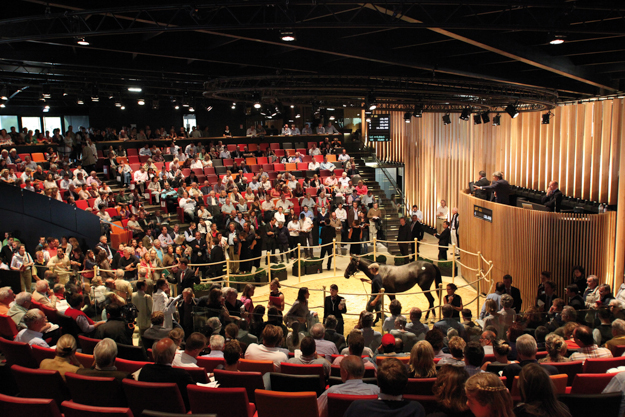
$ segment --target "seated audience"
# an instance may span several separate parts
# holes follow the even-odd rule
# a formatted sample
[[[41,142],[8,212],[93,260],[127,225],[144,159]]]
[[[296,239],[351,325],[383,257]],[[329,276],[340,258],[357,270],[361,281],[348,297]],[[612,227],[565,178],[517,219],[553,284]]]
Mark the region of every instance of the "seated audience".
[[[176,367],[190,367],[197,368],[197,357],[203,350],[206,346],[206,337],[202,333],[194,332],[187,338],[184,351],[177,350],[173,360],[172,365]]]
[[[352,330],[348,337],[348,347],[341,352],[342,356],[338,356],[332,363],[334,365],[339,365],[346,356],[347,355],[352,355],[357,357],[361,357],[362,361],[365,368],[370,368],[374,369],[374,372],[377,373],[377,367],[371,358],[372,354],[368,354],[364,345],[364,338],[361,332],[357,330]],[[364,354],[365,358],[362,358]]]
[[[530,335],[525,334],[518,337],[516,341],[517,355],[520,363],[514,363],[507,366],[503,369],[502,377],[503,376],[507,377],[506,384],[509,390],[512,388],[512,384],[515,376],[519,375],[523,367],[531,363],[537,363],[536,357],[537,347],[535,339]],[[560,372],[554,367],[550,365],[540,365],[551,375],[555,375]]]
[[[247,349],[245,355],[245,359],[252,360],[259,360],[272,361],[274,364],[274,370],[279,373],[280,369],[280,363],[288,361],[288,357],[279,347],[283,337],[283,332],[281,328],[270,324],[265,326],[262,332],[261,337],[263,344],[250,344]]]
[[[75,355],[77,348],[76,339],[71,335],[68,334],[61,336],[57,342],[55,349],[55,355],[54,359],[43,359],[40,364],[40,369],[49,370],[57,370],[65,381],[65,372],[71,372],[75,373],[83,367],[76,357]]]
[[[115,365],[115,361],[118,352],[117,345],[111,338],[105,338],[96,344],[93,352],[95,367],[93,368],[82,368],[76,371],[77,374],[88,376],[103,377],[114,377],[120,384],[123,379],[133,377],[129,373],[122,371],[118,371]]]
[[[48,323],[45,315],[40,309],[31,309],[24,315],[23,320],[26,326],[26,328],[18,332],[18,333],[15,337],[14,341],[18,342],[27,343],[31,346],[35,345],[46,348],[50,347],[47,342],[43,338],[43,333],[51,327],[50,323]]]
[[[540,363],[546,362],[548,363],[567,362],[571,361],[568,357],[564,356],[567,353],[568,347],[564,339],[560,336],[554,333],[549,333],[545,339],[545,343],[547,354],[547,356],[537,361]]]
[[[557,399],[553,384],[550,379],[548,374],[541,365],[535,364],[529,364],[523,368],[519,376],[518,385],[522,401],[514,410],[515,416],[520,417],[571,417],[568,407]]]
[[[411,350],[410,359],[408,364],[409,378],[432,378],[437,376],[436,364],[434,362],[434,351],[431,345],[428,341],[423,340],[416,343]]]
[[[465,384],[465,390],[467,398],[467,405],[475,417],[514,417],[512,398],[509,391],[496,374],[486,372],[474,375],[467,380]]]
[[[150,320],[151,320],[151,327],[144,332],[143,337],[147,339],[151,339],[156,341],[168,336],[171,329],[163,327],[165,317],[163,311],[156,311],[152,313]]]
[[[121,308],[115,304],[109,304],[106,309],[107,321],[96,329],[94,338],[99,339],[110,338],[119,344],[129,345],[133,346],[132,336],[135,328],[123,318],[121,314]]]
[[[588,326],[578,326],[573,333],[574,342],[579,346],[579,351],[574,353],[570,357],[571,361],[584,361],[589,358],[609,358],[614,357],[609,349],[599,347],[595,344],[592,331]]]
[[[317,353],[316,348],[316,340],[309,336],[302,338],[300,346],[301,355],[289,359],[288,363],[307,365],[315,364],[319,364],[323,366],[326,378],[330,376],[331,365],[329,361]]]
[[[464,367],[452,366],[443,366],[438,373],[437,379],[432,388],[432,391],[437,401],[437,405],[432,415],[454,417],[468,417],[473,416],[467,405],[467,399],[465,389],[465,384],[469,376]]]
[[[238,341],[232,340],[225,344],[223,353],[226,364],[223,370],[234,372],[238,372],[238,363],[242,353],[242,350]]]
[[[466,346],[466,342],[458,336],[453,336],[449,341],[448,346],[451,357],[443,358],[439,361],[438,365],[445,365],[464,366],[465,364],[464,359],[464,351]]]
[[[316,346],[316,350],[319,355],[326,358],[326,359],[331,360],[331,354],[339,355],[339,351],[334,343],[325,339],[325,327],[321,323],[317,323],[313,325],[310,332],[315,341]]]
[[[483,349],[479,342],[469,342],[466,346],[464,350],[464,359],[466,372],[471,376],[477,373],[485,372],[481,368],[485,354]]]
[[[213,334],[210,338],[210,344],[211,352],[206,355],[202,355],[203,357],[220,358],[224,357],[223,353],[224,343],[225,345],[225,340],[223,336],[217,334]]]

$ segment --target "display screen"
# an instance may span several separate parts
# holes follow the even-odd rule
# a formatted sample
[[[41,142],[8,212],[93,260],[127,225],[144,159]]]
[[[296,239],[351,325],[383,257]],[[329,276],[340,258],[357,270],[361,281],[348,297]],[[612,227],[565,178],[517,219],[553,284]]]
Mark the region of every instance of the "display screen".
[[[390,114],[375,114],[371,116],[371,120],[368,124],[368,140],[376,142],[385,142],[390,141]]]
[[[492,210],[475,205],[474,206],[474,216],[480,218],[484,220],[492,223]]]

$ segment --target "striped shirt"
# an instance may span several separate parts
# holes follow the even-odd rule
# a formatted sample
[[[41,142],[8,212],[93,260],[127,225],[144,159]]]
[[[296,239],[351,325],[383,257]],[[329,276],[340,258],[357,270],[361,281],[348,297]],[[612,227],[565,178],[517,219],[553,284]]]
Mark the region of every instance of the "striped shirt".
[[[589,358],[612,358],[613,356],[610,350],[605,348],[600,348],[595,344],[587,347],[580,347],[578,351],[574,353],[570,356],[571,361],[584,361]]]

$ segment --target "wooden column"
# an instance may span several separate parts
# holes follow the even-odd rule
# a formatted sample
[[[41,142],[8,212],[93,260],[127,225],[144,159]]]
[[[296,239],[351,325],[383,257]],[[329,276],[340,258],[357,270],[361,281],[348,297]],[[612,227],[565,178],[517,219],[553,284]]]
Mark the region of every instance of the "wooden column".
[[[616,231],[614,272],[612,288],[616,295],[616,290],[623,282],[623,276],[625,272],[625,147],[622,139],[625,137],[625,124],[620,117],[620,131],[619,140],[620,144],[618,193],[617,212]],[[623,113],[623,109],[621,109],[621,114]]]

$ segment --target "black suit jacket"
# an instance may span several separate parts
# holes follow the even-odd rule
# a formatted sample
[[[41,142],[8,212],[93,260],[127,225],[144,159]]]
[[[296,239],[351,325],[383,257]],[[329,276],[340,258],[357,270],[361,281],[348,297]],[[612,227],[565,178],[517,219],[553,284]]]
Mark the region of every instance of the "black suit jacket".
[[[424,232],[422,224],[417,221],[418,222],[415,222],[410,224],[411,230],[411,235],[413,240],[415,239],[422,240],[424,236]]]
[[[446,228],[437,236],[439,239],[439,246],[449,246],[451,243],[451,236],[450,229]]]
[[[555,292],[550,296],[543,292],[538,298],[541,301],[546,304],[542,307],[544,312],[548,312],[553,303],[553,299],[554,300],[559,297],[558,296]]]
[[[489,200],[489,192],[486,190],[478,190],[476,189],[474,194],[476,198],[484,199],[485,200]],[[476,186],[479,186],[483,187],[491,185],[490,184],[490,182],[487,178],[483,177],[473,184]]]
[[[402,242],[413,241],[411,228],[409,224],[403,224],[405,225],[399,227],[398,234],[398,239],[397,237],[398,242]]]
[[[545,195],[541,199],[541,203],[547,207],[552,211],[556,212],[560,212],[563,196],[562,192],[557,188],[553,193]]]
[[[157,364],[148,364],[141,369],[138,380],[142,382],[167,383],[175,383],[177,384],[183,399],[187,410],[189,409],[189,404],[187,392],[187,385],[191,384],[194,385],[195,383],[191,376],[186,370],[165,365]]]
[[[507,181],[502,179],[503,180],[498,180],[493,182],[490,186],[485,186],[484,189],[494,191],[497,195],[493,197],[495,202],[502,204],[509,204],[510,186]]]
[[[178,289],[178,293],[181,294],[184,289],[189,288],[193,288],[194,285],[200,284],[200,280],[199,276],[196,276],[193,270],[188,266],[184,271],[180,270],[177,275]]]
[[[514,301],[513,307],[517,314],[521,313],[522,303],[521,295],[519,289],[513,286],[510,287],[510,292],[508,292],[506,288],[505,293],[508,294],[513,297]]]

